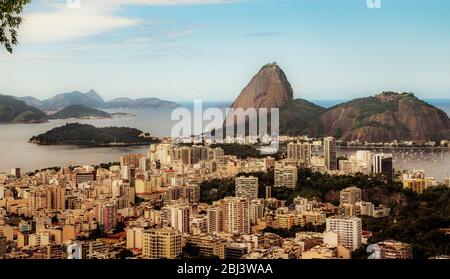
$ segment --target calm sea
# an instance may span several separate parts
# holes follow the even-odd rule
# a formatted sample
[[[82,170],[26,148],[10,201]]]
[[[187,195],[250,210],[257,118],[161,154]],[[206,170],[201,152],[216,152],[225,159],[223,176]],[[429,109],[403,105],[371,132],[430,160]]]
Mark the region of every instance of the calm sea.
[[[85,148],[74,146],[40,146],[26,142],[30,137],[70,122],[76,122],[90,124],[99,127],[115,126],[136,128],[159,137],[170,136],[171,128],[178,121],[171,121],[171,111],[165,110],[127,109],[114,109],[107,112],[126,112],[133,113],[137,117],[129,117],[95,120],[53,120],[47,123],[39,124],[18,124],[0,125],[0,172],[7,172],[14,167],[18,167],[25,171],[31,171],[48,167],[91,164],[117,161],[122,154],[131,153],[146,153],[149,147],[139,147],[91,148]],[[406,154],[396,153],[394,166],[398,169],[424,169],[428,175],[441,179],[446,176],[450,170],[450,155],[447,151],[443,153],[424,151],[419,155],[411,153]],[[427,100],[432,104],[444,110],[450,115],[450,100]],[[313,101],[323,107],[329,107],[342,102],[341,100],[328,101]],[[213,107],[225,108],[228,102],[211,102],[204,105],[204,108]],[[192,109],[192,103],[183,103],[187,108]]]

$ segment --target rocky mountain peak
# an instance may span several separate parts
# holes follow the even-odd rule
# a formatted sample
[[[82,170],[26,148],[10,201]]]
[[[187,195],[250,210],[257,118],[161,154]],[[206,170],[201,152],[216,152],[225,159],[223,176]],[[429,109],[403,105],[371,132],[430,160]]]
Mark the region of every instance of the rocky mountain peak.
[[[250,82],[243,90],[232,106],[232,108],[241,108],[245,109],[250,108],[276,108],[293,99],[293,90],[283,70],[279,67],[277,63],[271,63],[262,67],[260,71],[252,78]]]

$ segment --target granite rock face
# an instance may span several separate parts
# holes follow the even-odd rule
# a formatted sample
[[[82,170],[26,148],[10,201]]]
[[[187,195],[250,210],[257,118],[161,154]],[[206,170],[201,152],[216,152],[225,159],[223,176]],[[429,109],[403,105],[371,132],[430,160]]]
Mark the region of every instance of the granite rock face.
[[[279,108],[285,103],[293,99],[293,90],[282,69],[275,63],[264,65],[262,68],[252,79],[249,84],[245,87],[239,96],[232,105],[231,108],[241,108],[245,109],[252,108]]]

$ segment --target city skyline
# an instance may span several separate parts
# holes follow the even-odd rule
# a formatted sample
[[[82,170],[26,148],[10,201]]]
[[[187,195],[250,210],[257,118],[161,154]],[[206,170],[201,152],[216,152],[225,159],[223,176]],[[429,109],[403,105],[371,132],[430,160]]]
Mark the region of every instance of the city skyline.
[[[155,97],[178,101],[187,101],[195,99],[213,100],[233,100],[251,77],[264,64],[275,61],[281,65],[292,84],[295,98],[313,99],[348,99],[370,95],[389,90],[414,93],[421,98],[443,98],[450,88],[447,77],[450,59],[447,51],[450,41],[445,35],[450,29],[448,14],[450,3],[443,1],[382,1],[382,9],[369,9],[364,0],[348,1],[226,1],[201,0],[189,1],[116,0],[112,1],[94,0],[81,2],[81,8],[68,8],[65,1],[33,1],[24,11],[24,26],[19,30],[20,44],[12,55],[4,53],[0,54],[0,74],[5,78],[0,81],[1,93],[19,96],[33,96],[44,100],[56,94],[75,90],[84,91],[94,88],[107,99],[126,96],[135,97]]]

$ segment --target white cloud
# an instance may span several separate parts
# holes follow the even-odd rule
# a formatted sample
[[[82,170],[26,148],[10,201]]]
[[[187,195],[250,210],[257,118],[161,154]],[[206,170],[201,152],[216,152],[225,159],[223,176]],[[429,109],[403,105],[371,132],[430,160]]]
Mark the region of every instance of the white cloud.
[[[58,42],[67,41],[97,35],[106,32],[121,28],[136,26],[148,22],[119,16],[114,14],[121,6],[128,5],[180,5],[203,4],[223,4],[236,2],[238,0],[81,0],[81,8],[68,8],[64,0],[56,2],[48,0],[34,5],[40,8],[45,5],[51,10],[43,12],[33,12],[25,13],[24,18],[24,22],[20,31],[21,41],[26,42]]]

